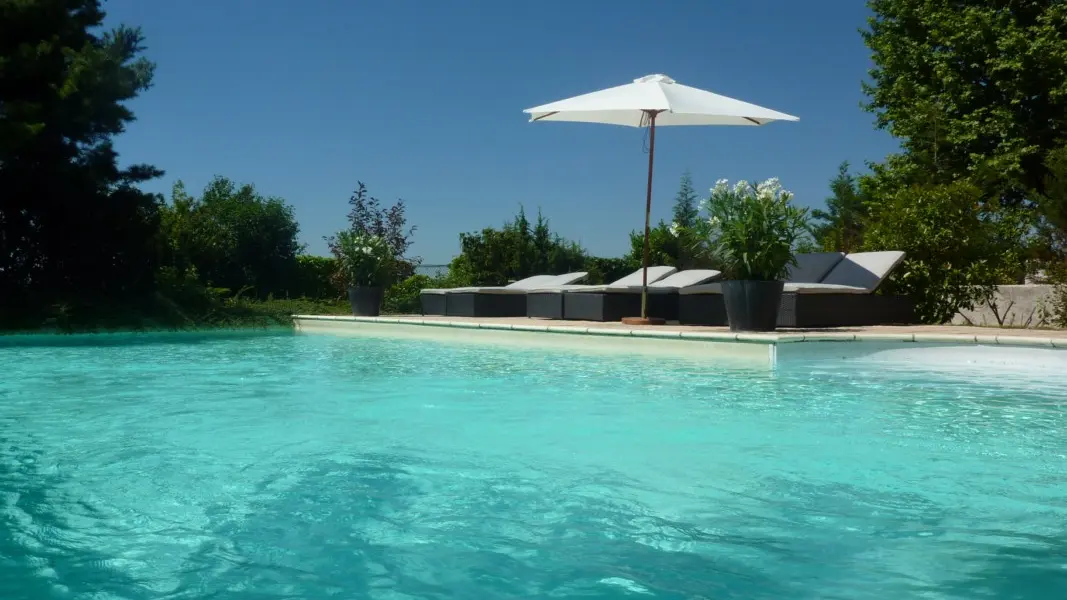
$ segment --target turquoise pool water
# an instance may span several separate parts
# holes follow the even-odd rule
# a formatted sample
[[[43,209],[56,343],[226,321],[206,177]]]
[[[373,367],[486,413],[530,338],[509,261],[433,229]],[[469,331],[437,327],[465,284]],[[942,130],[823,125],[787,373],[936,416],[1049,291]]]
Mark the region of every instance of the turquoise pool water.
[[[0,348],[0,599],[86,599],[505,599],[509,598],[808,599],[994,598],[1060,600],[1067,597],[1067,402],[1059,388],[986,377],[962,379],[831,360],[799,361],[776,372],[721,370],[686,361],[637,359],[411,341],[280,335],[276,336],[107,338],[107,342]]]

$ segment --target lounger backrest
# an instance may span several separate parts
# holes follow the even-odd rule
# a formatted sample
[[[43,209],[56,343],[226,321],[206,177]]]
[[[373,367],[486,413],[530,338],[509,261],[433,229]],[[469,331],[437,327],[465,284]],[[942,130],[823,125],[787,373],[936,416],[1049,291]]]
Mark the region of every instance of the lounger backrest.
[[[844,252],[820,252],[816,253],[796,254],[796,266],[790,266],[787,281],[795,283],[818,283],[846,256]]]
[[[558,276],[552,275],[536,275],[534,276],[528,277],[503,286],[506,289],[530,289],[533,287],[542,286]]]
[[[720,276],[721,272],[716,270],[702,269],[691,269],[689,270],[681,271],[649,284],[649,287],[682,288],[700,284],[716,278]]]
[[[824,284],[843,285],[863,288],[872,293],[896,266],[903,260],[905,253],[898,251],[852,253],[845,256],[820,283]]]
[[[589,274],[586,272],[573,272],[562,275],[554,276],[548,281],[539,282],[542,287],[547,287],[569,285],[573,284],[585,278]]]
[[[677,269],[673,267],[663,266],[650,266],[648,269],[648,281],[650,284],[674,273]],[[610,284],[610,286],[627,286],[642,285],[643,281],[643,269],[638,270]]]

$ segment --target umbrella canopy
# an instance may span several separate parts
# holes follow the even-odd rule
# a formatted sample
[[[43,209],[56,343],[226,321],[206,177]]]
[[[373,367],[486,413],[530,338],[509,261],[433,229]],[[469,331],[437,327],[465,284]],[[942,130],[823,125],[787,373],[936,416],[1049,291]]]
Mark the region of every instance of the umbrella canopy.
[[[649,158],[646,197],[643,263],[644,272],[640,318],[624,318],[624,322],[639,324],[662,323],[662,319],[650,319],[647,315],[647,274],[649,255],[650,218],[656,126],[713,125],[759,126],[775,121],[798,121],[797,117],[699,89],[679,84],[666,75],[656,74],[638,78],[632,83],[585,94],[524,110],[532,121],[562,121],[598,123],[649,128]]]
[[[708,125],[759,126],[775,121],[798,121],[797,117],[717,94],[677,83],[668,76],[657,74],[638,78],[631,83],[586,94],[524,110],[531,117],[530,121],[565,121],[599,123],[638,127],[646,127],[650,124],[648,112],[657,112],[655,126]]]

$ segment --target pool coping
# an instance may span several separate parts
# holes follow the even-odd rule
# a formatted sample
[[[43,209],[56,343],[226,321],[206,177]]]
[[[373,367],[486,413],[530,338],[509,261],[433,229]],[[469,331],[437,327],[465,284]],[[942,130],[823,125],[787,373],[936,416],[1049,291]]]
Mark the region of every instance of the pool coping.
[[[743,333],[727,332],[608,327],[587,327],[576,325],[533,325],[486,321],[459,321],[435,318],[415,317],[364,317],[329,315],[292,315],[299,328],[300,321],[316,321],[385,324],[393,324],[406,326],[439,327],[480,330],[531,332],[606,337],[627,337],[649,339],[678,339],[699,341],[773,345],[813,342],[857,342],[998,345],[1020,347],[1067,349],[1067,338],[1035,335],[1002,335],[979,333],[972,334],[915,332],[843,332],[833,331],[814,333]]]

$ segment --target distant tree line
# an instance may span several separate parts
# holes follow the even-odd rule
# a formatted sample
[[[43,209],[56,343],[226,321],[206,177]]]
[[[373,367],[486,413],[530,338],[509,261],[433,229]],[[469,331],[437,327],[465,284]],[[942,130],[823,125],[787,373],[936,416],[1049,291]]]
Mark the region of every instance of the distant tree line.
[[[309,256],[299,241],[299,226],[288,202],[219,175],[196,194],[177,182],[168,199],[141,191],[139,185],[164,173],[150,164],[119,168],[112,140],[135,118],[126,104],[150,87],[155,65],[142,56],[144,38],[137,28],[102,29],[104,15],[98,0],[0,0],[0,328],[159,326],[176,327],[284,320],[288,311],[344,311],[343,290],[334,258]],[[874,63],[865,91],[875,123],[901,141],[901,150],[857,173],[843,163],[800,251],[902,249],[908,256],[884,290],[914,295],[924,320],[943,323],[959,310],[989,300],[996,285],[1037,277],[1067,282],[1067,61],[1067,3],[1055,0],[1019,2],[870,0],[871,16],[863,36]],[[501,225],[459,235],[460,250],[442,279],[415,274],[420,259],[408,255],[416,229],[408,224],[403,200],[385,206],[360,182],[350,200],[346,229],[384,238],[396,258],[384,309],[407,313],[417,308],[419,289],[430,286],[503,284],[533,274],[585,270],[593,282],[609,282],[641,266],[643,232],[631,232],[629,253],[617,258],[596,257],[554,232],[543,213],[531,219],[523,208]],[[717,266],[701,240],[701,197],[687,172],[682,178],[670,220],[651,229],[651,262],[685,268]],[[1066,293],[1061,313],[1067,319]]]

